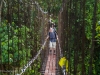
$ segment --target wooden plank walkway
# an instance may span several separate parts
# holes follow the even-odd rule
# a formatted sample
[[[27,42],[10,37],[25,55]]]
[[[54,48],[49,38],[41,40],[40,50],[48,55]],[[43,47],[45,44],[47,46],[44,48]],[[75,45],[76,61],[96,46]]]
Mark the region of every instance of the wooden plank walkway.
[[[43,62],[41,66],[41,75],[61,75],[60,69],[61,70],[58,63],[59,61],[60,55],[58,54],[60,54],[58,49],[58,45],[57,44],[56,52],[55,56],[54,53],[52,56],[52,52],[49,51],[51,50],[45,50],[43,54],[41,54],[45,56],[41,59],[43,59]]]
[[[48,59],[46,65],[45,71],[44,75],[56,75],[56,55],[49,54],[48,57]]]

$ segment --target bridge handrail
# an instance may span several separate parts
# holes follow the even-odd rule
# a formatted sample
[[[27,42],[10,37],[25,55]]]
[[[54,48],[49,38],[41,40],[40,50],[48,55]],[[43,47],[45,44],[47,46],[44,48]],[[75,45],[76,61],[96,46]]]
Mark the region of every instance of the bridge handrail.
[[[58,42],[60,53],[60,58],[64,57],[63,56],[63,52],[62,54],[61,49],[60,43],[58,38]],[[60,69],[62,70],[63,75],[67,75],[66,68],[65,68]]]
[[[59,37],[58,39],[58,44],[60,52],[60,57],[64,56],[63,55],[61,51],[61,45],[60,47]]]
[[[22,75],[26,70],[37,58],[41,52],[43,47],[44,47],[47,41],[46,39],[43,44],[35,57],[28,62],[24,67],[24,68],[21,69],[21,73],[18,74],[18,73],[15,75]]]

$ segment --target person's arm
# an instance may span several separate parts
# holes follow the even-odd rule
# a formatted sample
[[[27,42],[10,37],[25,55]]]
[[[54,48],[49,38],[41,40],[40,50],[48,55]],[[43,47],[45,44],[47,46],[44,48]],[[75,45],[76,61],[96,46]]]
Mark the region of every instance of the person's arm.
[[[56,36],[57,40],[58,40],[58,35],[56,33],[57,38]]]

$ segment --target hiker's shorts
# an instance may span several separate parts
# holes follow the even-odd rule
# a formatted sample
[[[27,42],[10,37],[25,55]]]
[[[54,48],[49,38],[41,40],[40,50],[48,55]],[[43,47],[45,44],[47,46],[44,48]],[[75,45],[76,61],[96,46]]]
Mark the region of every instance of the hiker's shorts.
[[[49,47],[52,48],[56,48],[56,42],[51,42],[50,40]]]

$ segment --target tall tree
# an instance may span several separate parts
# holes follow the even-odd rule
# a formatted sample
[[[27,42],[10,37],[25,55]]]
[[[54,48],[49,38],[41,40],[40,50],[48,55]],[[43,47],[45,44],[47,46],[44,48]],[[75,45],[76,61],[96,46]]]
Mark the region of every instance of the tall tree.
[[[0,27],[1,25],[1,13],[2,9],[1,11],[2,7],[2,2],[3,4],[2,0],[1,0],[0,5]]]
[[[95,32],[96,26],[96,22],[97,18],[96,20],[97,16],[96,18],[97,8],[97,0],[94,0],[94,7],[93,14],[93,18],[92,31],[92,38],[91,42],[90,55],[90,60],[89,64],[90,62],[89,69],[89,75],[93,75],[93,58],[95,45],[95,40],[94,42],[95,38],[96,30]]]
[[[85,37],[85,4],[86,0],[83,0],[82,3],[83,4],[82,7],[83,8],[82,11],[83,9],[82,17],[83,15],[82,20],[82,47],[81,45],[82,53],[82,75],[85,75],[85,64],[84,66],[85,60],[84,62],[85,58],[84,55],[85,57],[85,40],[86,42]]]
[[[0,3],[0,27],[1,25],[1,17],[2,7],[4,3],[6,7],[6,4],[4,0],[1,0]]]

